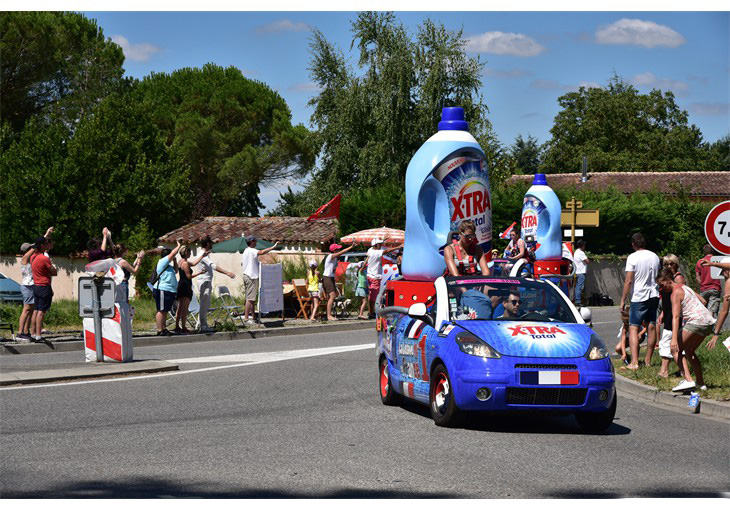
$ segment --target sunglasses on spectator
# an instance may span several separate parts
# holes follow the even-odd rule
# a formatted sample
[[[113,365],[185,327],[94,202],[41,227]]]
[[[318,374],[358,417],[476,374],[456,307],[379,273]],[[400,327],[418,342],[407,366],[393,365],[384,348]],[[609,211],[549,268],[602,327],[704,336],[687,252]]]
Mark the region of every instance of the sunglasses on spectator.
[[[472,240],[476,238],[476,235],[474,234],[465,234],[463,237],[468,240]]]

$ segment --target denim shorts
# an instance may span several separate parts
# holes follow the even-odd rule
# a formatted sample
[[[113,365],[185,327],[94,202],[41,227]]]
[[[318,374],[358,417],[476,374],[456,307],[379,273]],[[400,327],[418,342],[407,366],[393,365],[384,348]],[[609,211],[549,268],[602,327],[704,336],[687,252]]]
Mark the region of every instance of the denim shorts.
[[[630,309],[630,315],[629,322],[630,326],[636,326],[640,328],[643,322],[649,324],[656,323],[658,305],[659,301],[658,296],[645,301],[637,302],[631,302]]]
[[[23,299],[23,305],[30,304],[35,304],[34,290],[33,285],[21,285],[21,292]]]

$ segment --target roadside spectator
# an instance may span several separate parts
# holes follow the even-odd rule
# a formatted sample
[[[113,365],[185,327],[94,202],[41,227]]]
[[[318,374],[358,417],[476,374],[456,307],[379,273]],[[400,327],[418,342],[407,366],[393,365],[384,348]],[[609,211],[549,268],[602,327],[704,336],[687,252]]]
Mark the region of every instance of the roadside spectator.
[[[145,253],[143,250],[137,253],[134,264],[130,264],[124,258],[128,252],[127,248],[122,242],[114,246],[113,253],[115,258],[115,262],[121,267],[124,275],[123,282],[119,285],[116,288],[117,295],[115,301],[129,303],[129,279],[132,274],[137,275],[139,270],[140,265]]]
[[[669,364],[672,359],[676,362],[681,374],[682,368],[678,361],[676,353],[671,353],[671,344],[673,324],[673,319],[671,299],[671,292],[666,292],[660,288],[660,307],[661,311],[656,325],[662,324],[663,328],[659,343],[659,352],[661,360],[661,367],[657,375],[666,379],[669,375]],[[677,256],[673,254],[667,254],[662,260],[663,268],[668,270],[672,273],[673,282],[682,285],[686,285],[686,281],[683,275],[679,271],[679,260]]]
[[[368,249],[366,262],[367,268],[367,277],[369,293],[368,301],[369,303],[369,315],[372,316],[375,306],[375,302],[380,289],[382,274],[382,258],[384,254],[392,252],[402,248],[403,244],[385,250],[381,248],[384,240],[375,238],[371,242],[371,248]]]
[[[21,343],[28,343],[31,339],[31,325],[35,307],[34,288],[34,283],[32,269],[30,259],[36,251],[35,246],[30,243],[23,243],[20,248],[22,256],[21,261],[21,292],[23,299],[23,308],[19,320],[18,334],[15,338]],[[46,232],[44,237],[49,238],[55,228],[51,227]]]
[[[319,293],[320,281],[320,273],[317,269],[318,264],[316,260],[312,259],[309,263],[307,274],[307,287],[309,295],[312,300],[310,321],[314,322],[317,318],[320,299]]]
[[[259,257],[266,254],[275,249],[278,245],[278,241],[273,245],[268,248],[260,250],[255,249],[257,238],[252,235],[247,235],[245,239],[247,246],[242,255],[242,262],[243,278],[245,293],[245,298],[244,319],[248,325],[253,325],[255,316],[255,307],[258,291],[259,265]]]
[[[652,251],[645,249],[646,240],[641,233],[636,233],[630,238],[634,252],[627,258],[626,273],[620,307],[622,311],[628,303],[627,299],[631,291],[629,329],[629,338],[631,354],[631,362],[626,368],[636,371],[639,367],[639,330],[643,322],[647,322],[647,348],[644,362],[646,366],[650,366],[653,353],[656,346],[656,316],[659,298],[659,293],[655,280],[660,267],[659,257]]]
[[[213,247],[211,237],[206,235],[201,242],[201,247],[203,251],[203,256],[199,263],[200,265],[199,272],[193,276],[198,276],[200,310],[199,314],[200,324],[200,331],[203,333],[209,333],[215,330],[207,325],[207,315],[210,307],[213,275],[213,270],[232,278],[236,277],[233,273],[222,268],[216,264],[210,259],[209,255]]]
[[[190,250],[188,246],[182,246],[179,251],[181,260],[178,269],[177,302],[177,308],[175,316],[175,326],[174,333],[181,334],[186,334],[190,333],[186,326],[189,305],[193,295],[193,282],[192,284],[193,275],[191,267],[192,263],[188,259],[190,256]],[[203,256],[204,252],[194,261],[196,265]],[[182,328],[179,326],[182,322]]]
[[[719,313],[717,319],[713,332],[713,336],[707,344],[707,349],[714,349],[720,333],[730,310],[730,262],[712,262],[708,260],[701,260],[703,267],[718,267],[722,269],[721,276],[725,278],[724,291],[724,298],[722,301],[722,308]]]
[[[448,273],[452,276],[460,276],[474,274],[490,275],[491,274],[486,255],[478,244],[475,224],[470,220],[463,220],[459,226],[459,240],[454,242],[450,245],[444,246],[444,257]]]
[[[701,363],[695,352],[704,339],[713,331],[713,327],[716,321],[691,288],[687,286],[674,283],[672,271],[668,269],[662,269],[656,279],[663,291],[671,293],[672,313],[673,317],[672,336],[670,347],[671,352],[677,354],[684,380],[674,387],[671,391],[683,391],[692,389],[699,385],[701,390],[706,390],[703,380]],[[689,365],[691,366],[697,381],[693,380],[690,374]],[[681,320],[685,326],[680,327]]]
[[[573,255],[573,260],[577,279],[576,280],[576,284],[574,296],[574,303],[579,306],[582,305],[582,295],[585,285],[587,270],[587,266],[590,262],[589,258],[586,255],[584,250],[586,246],[586,243],[584,239],[579,239],[576,243],[576,249]]]
[[[369,318],[368,316],[363,316],[365,310],[368,305],[368,286],[366,274],[367,266],[365,261],[360,262],[357,275],[358,279],[354,296],[362,298],[358,316],[359,319],[365,320]]]
[[[180,241],[177,241],[177,246],[173,249],[166,248],[162,250],[161,257],[156,266],[156,273],[159,277],[153,286],[153,295],[155,300],[157,311],[156,318],[157,336],[171,336],[172,334],[166,327],[167,314],[169,313],[176,298],[178,282],[175,273],[176,264],[175,257],[181,248]]]
[[[329,248],[330,253],[326,257],[324,262],[323,281],[323,288],[324,292],[327,297],[326,316],[328,321],[334,321],[339,320],[331,314],[334,301],[337,295],[337,289],[335,283],[335,275],[338,262],[338,257],[354,248],[354,242],[348,247],[342,250],[342,246],[336,243],[332,243]]]
[[[52,277],[58,275],[58,270],[56,266],[52,264],[51,259],[45,252],[51,249],[53,244],[50,238],[42,237],[36,238],[35,247],[36,252],[30,257],[34,284],[34,290],[35,310],[33,314],[31,328],[32,342],[43,342],[42,334],[43,328],[43,323],[45,315],[50,308],[53,296],[52,286]]]
[[[90,263],[99,260],[101,260],[113,257],[114,244],[111,239],[111,233],[105,226],[102,232],[102,240],[96,239],[91,239],[88,244],[88,259]]]
[[[697,261],[695,269],[696,278],[699,283],[700,294],[707,303],[707,308],[712,313],[713,317],[717,317],[720,305],[720,292],[721,288],[720,281],[711,277],[710,268],[707,264],[702,264],[703,261],[711,262],[713,250],[709,244],[705,244],[703,248],[704,257]]]

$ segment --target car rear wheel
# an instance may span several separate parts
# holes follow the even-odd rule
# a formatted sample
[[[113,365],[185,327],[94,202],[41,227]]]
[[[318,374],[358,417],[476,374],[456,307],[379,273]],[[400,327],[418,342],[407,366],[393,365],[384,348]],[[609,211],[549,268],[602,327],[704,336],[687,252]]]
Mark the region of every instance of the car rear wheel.
[[[580,412],[575,414],[576,419],[580,427],[587,432],[602,432],[611,426],[615,416],[617,404],[617,399],[615,391],[611,406],[606,411],[600,412]]]
[[[384,356],[382,356],[379,365],[379,390],[382,403],[391,406],[396,406],[401,404],[403,400],[403,396],[397,393],[394,389],[390,379],[388,364],[388,359]]]
[[[431,377],[429,396],[429,400],[431,415],[434,421],[437,426],[452,427],[461,423],[462,413],[456,406],[453,395],[452,386],[447,372],[445,366],[438,364],[434,370]]]

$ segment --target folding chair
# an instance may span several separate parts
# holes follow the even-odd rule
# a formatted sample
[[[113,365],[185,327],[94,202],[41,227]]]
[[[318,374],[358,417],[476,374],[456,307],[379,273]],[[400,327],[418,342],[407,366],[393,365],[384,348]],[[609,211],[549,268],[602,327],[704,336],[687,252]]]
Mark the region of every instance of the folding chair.
[[[351,306],[352,300],[345,297],[344,292],[344,283],[336,283],[336,287],[338,294],[333,303],[334,313],[336,317],[341,318],[345,317],[350,315],[351,311]]]
[[[197,297],[197,294],[194,292],[188,307],[188,314],[187,318],[188,322],[194,330],[199,329],[200,325],[199,315],[200,309],[200,304]]]
[[[222,316],[224,321],[231,320],[235,326],[237,319],[241,326],[241,327],[245,327],[244,316],[244,311],[242,306],[236,304],[235,301],[231,295],[227,286],[220,285],[222,286],[217,286],[217,291],[220,304],[217,308],[218,315]]]
[[[304,279],[292,279],[292,284],[294,287],[296,297],[300,306],[300,310],[295,318],[302,316],[306,319],[310,317],[311,311],[311,303],[312,299],[309,294],[306,282]]]

